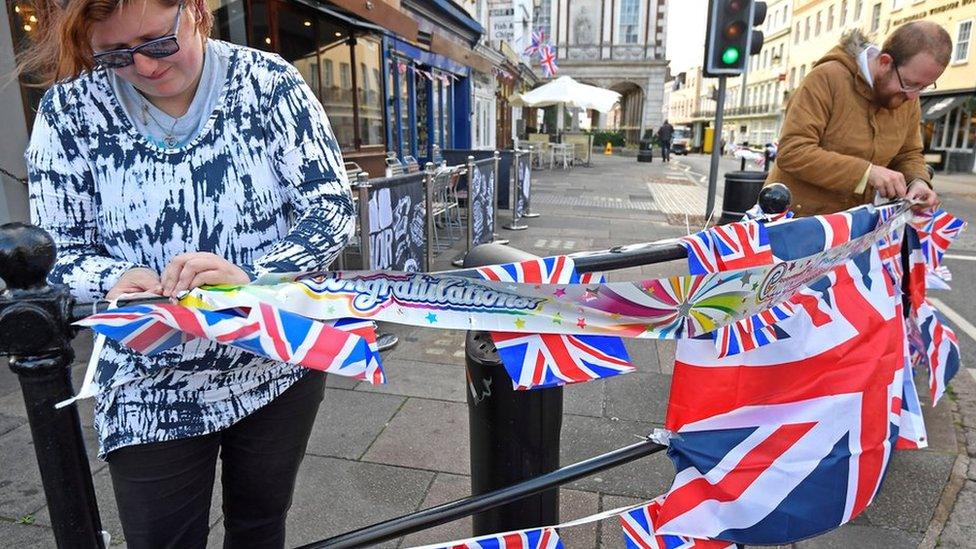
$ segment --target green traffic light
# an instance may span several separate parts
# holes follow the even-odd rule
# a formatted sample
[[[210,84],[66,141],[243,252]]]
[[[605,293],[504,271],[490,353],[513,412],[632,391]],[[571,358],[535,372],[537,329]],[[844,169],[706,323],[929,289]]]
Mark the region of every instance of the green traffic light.
[[[740,57],[740,52],[738,48],[734,47],[729,47],[724,50],[721,58],[724,64],[729,65],[733,65],[737,63]]]

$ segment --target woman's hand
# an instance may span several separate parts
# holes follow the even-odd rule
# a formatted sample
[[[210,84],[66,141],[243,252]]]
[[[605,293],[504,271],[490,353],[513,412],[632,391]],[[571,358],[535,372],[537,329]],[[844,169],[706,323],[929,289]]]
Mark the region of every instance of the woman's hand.
[[[106,295],[106,299],[113,300],[124,294],[147,292],[158,294],[162,292],[162,287],[160,283],[160,277],[152,270],[147,268],[139,267],[128,270],[124,273]]]
[[[207,284],[245,284],[251,281],[245,270],[214,254],[205,252],[194,252],[179,255],[172,260],[164,270],[161,279],[162,295],[169,297],[175,297],[188,290]]]

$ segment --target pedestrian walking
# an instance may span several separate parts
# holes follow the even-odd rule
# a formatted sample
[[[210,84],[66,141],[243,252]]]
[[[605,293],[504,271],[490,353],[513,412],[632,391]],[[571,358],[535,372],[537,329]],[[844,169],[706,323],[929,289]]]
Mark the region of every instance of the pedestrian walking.
[[[674,129],[667,119],[666,119],[658,130],[657,136],[662,150],[662,157],[664,162],[669,162],[670,160],[671,147],[673,138]]]
[[[138,291],[173,296],[201,284],[246,283],[263,273],[325,269],[353,234],[354,212],[340,150],[323,109],[297,69],[275,55],[207,38],[214,20],[205,0],[71,0],[43,11],[39,37],[20,68],[50,87],[40,103],[27,153],[32,221],[53,235],[59,252],[49,281],[67,285],[77,300],[91,301]],[[200,340],[149,358],[108,340],[99,358],[94,425],[99,441],[99,457],[108,462],[126,543],[131,548],[206,546],[217,457],[221,458],[225,547],[284,547],[286,516],[315,415],[324,394],[324,375]]]

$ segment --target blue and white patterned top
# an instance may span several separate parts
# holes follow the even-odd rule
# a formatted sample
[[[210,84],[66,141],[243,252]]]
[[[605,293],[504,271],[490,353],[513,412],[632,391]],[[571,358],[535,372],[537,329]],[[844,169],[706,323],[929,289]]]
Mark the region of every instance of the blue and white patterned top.
[[[160,273],[173,257],[190,251],[214,252],[255,275],[277,271],[325,269],[355,231],[353,206],[340,152],[324,110],[295,68],[276,55],[217,41],[211,51],[228,58],[228,71],[221,97],[199,135],[182,146],[168,149],[157,146],[134,129],[111,89],[106,73],[98,70],[49,89],[42,100],[26,155],[33,222],[52,233],[60,252],[49,281],[67,285],[79,301],[101,299],[127,269],[143,265]],[[198,341],[149,358],[109,341],[101,356],[97,378],[101,390],[96,399],[95,422],[102,457],[121,446],[197,436],[225,428],[271,401],[305,373],[291,365],[269,361],[239,350]]]

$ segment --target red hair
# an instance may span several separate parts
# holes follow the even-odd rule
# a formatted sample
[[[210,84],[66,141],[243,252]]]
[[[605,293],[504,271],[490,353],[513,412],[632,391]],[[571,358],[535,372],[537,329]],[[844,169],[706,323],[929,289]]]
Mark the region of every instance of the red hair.
[[[64,0],[63,6],[55,0],[34,0],[34,6],[38,21],[35,39],[19,58],[18,73],[25,84],[41,87],[47,87],[59,81],[74,79],[95,68],[91,39],[93,23],[104,21],[124,5],[138,0]],[[213,16],[207,6],[206,0],[185,0],[185,10],[191,13],[197,30],[201,36],[208,36],[213,25]],[[168,7],[176,6],[182,0],[141,0],[145,2],[153,1]]]

